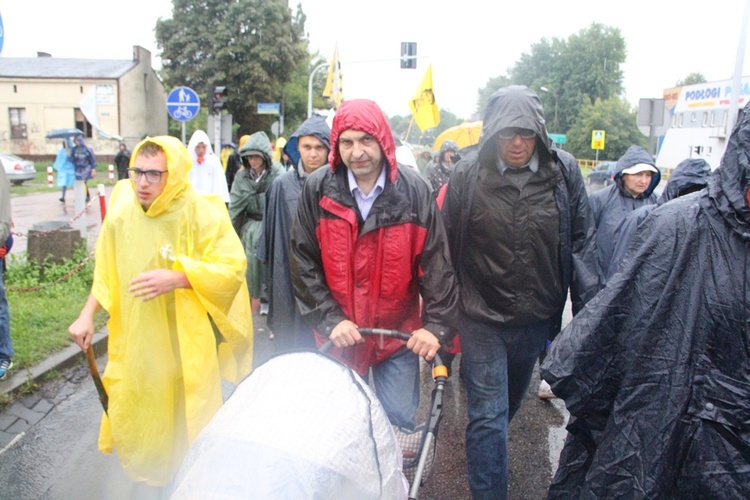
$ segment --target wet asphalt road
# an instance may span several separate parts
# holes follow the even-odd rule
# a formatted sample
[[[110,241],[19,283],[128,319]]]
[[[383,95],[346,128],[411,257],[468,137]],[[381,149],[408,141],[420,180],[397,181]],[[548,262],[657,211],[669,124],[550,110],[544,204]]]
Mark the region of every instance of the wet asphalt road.
[[[131,483],[121,469],[115,455],[106,456],[97,451],[97,439],[101,410],[93,384],[85,367],[81,365],[67,371],[60,377],[42,385],[36,396],[59,401],[49,414],[0,454],[0,498],[37,499],[110,499],[131,498]],[[564,421],[561,402],[542,401],[535,396],[539,380],[535,376],[529,390],[529,395],[510,426],[510,498],[535,499],[545,498],[552,472],[552,465],[559,453],[558,445],[564,436],[560,434]],[[443,415],[437,442],[436,461],[419,493],[420,499],[469,499],[470,495],[466,477],[464,434],[466,423],[466,397],[457,377],[460,355],[453,362],[454,373],[446,386]],[[258,365],[272,355],[272,345],[263,317],[256,317],[255,358]],[[427,365],[423,365],[422,401],[420,411],[426,417],[433,385]],[[106,356],[98,360],[101,368],[106,362]],[[227,385],[227,396],[232,388]]]

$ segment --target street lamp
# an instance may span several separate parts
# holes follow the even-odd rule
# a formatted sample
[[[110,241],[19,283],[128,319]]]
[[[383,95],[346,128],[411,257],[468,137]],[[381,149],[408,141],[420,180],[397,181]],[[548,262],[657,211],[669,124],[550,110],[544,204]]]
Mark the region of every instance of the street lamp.
[[[308,86],[308,118],[312,116],[312,111],[313,107],[312,102],[313,101],[312,97],[312,93],[313,79],[315,74],[322,69],[326,68],[330,64],[326,63],[322,63],[313,69],[309,77]]]
[[[554,122],[555,133],[559,133],[558,126],[558,97],[556,93],[552,95],[554,95],[555,101]],[[551,93],[551,91],[546,87],[541,85],[540,90],[547,93]]]

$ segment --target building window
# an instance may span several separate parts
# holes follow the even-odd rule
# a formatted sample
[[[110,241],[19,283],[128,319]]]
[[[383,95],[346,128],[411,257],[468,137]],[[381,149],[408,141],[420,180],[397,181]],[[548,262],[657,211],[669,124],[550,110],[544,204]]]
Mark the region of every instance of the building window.
[[[11,135],[11,139],[27,139],[27,133],[26,108],[9,108],[9,112]]]
[[[680,113],[679,116],[679,118],[678,127],[682,127],[684,122],[684,113]]]
[[[708,122],[709,114],[705,112],[703,113],[702,114],[702,127],[706,127],[708,124]]]
[[[75,108],[75,127],[83,132],[84,138],[92,138],[92,128],[93,128],[79,108]]]
[[[696,122],[696,113],[694,112],[692,112],[690,116],[690,119],[692,123]]]

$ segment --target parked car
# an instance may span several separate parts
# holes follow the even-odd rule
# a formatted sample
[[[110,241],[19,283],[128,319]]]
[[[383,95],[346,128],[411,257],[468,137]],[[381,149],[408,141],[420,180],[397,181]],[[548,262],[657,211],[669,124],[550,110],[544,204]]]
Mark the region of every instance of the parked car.
[[[21,185],[24,181],[33,180],[36,175],[36,171],[34,162],[27,160],[25,160],[15,155],[7,153],[0,153],[0,161],[10,182],[14,185]]]
[[[614,183],[614,179],[616,163],[615,161],[600,161],[595,168],[590,171],[587,177],[586,182],[589,186],[596,185],[603,187],[610,185]]]

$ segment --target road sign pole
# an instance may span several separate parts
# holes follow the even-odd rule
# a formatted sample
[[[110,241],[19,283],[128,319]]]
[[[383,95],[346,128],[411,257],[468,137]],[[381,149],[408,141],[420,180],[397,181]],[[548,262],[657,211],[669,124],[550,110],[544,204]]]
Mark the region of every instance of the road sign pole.
[[[186,144],[186,126],[185,122],[181,122],[181,130],[182,134],[181,137],[183,144]]]
[[[221,113],[215,114],[214,125],[214,153],[218,156],[220,156],[221,150]]]

